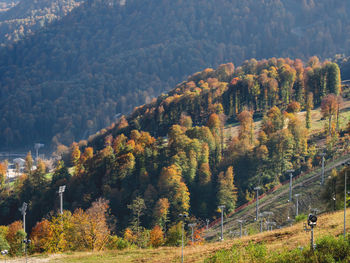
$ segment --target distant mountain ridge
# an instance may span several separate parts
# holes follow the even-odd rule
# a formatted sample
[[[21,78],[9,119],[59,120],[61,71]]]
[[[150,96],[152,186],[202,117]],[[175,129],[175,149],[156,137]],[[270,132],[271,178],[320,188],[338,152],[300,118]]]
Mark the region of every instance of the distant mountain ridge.
[[[12,7],[4,12],[0,13],[0,43],[3,45],[11,43],[19,40],[41,28],[53,21],[65,16],[74,8],[80,5],[83,0],[22,0],[14,5],[15,1],[7,2],[7,7]]]
[[[134,106],[141,105],[173,87],[188,75],[207,67],[215,67],[230,60],[240,65],[245,59],[255,57],[259,59],[273,56],[298,57],[306,60],[309,56],[332,57],[337,53],[348,53],[350,37],[346,34],[350,29],[350,20],[348,16],[350,5],[348,1],[332,0],[310,1],[302,0],[295,1],[261,0],[233,1],[225,0],[187,0],[157,0],[146,2],[137,0],[119,1],[89,0],[61,20],[53,23],[27,39],[0,50],[0,118],[2,122],[0,136],[5,139],[0,142],[0,148],[17,147],[38,141],[69,144],[74,140],[79,140],[86,131],[93,132],[112,123],[116,114],[130,112]]]
[[[16,0],[17,1],[9,0],[1,0],[0,3],[0,15],[3,12],[5,12],[17,4],[19,2]]]

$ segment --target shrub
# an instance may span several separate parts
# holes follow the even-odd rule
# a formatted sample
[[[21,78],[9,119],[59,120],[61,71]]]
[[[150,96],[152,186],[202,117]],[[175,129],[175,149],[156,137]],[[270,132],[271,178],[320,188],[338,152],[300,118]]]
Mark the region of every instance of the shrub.
[[[126,240],[122,238],[115,235],[114,236],[110,236],[106,247],[109,249],[115,249],[122,250],[128,248],[130,245],[130,243]]]
[[[299,215],[295,217],[295,222],[306,221],[307,219],[307,215],[305,214],[299,214]]]
[[[182,233],[182,225],[180,221],[179,223],[171,227],[168,231],[167,237],[166,244],[170,246],[179,246],[181,245]],[[185,240],[186,234],[185,232],[184,235],[184,240]],[[183,242],[187,243],[185,241]]]
[[[350,262],[350,244],[349,239],[345,239],[342,237],[337,238],[330,236],[326,236],[317,242],[317,247],[315,253],[316,256],[319,262]]]
[[[4,237],[5,236],[0,235],[0,251],[7,250],[11,249],[10,248],[10,247],[7,241]]]
[[[137,234],[136,245],[141,248],[147,248],[149,246],[150,242],[150,230],[148,230],[144,228],[140,227],[139,233]]]

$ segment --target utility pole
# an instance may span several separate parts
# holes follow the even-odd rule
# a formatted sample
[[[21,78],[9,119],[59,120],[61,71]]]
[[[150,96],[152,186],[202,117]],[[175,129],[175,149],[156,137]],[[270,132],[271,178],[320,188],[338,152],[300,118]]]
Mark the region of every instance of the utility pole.
[[[258,186],[259,187],[255,187],[254,189],[256,192],[256,221],[258,221],[259,211],[258,213],[259,209],[258,207],[259,205],[259,190],[262,188]]]
[[[196,225],[196,223],[192,223],[187,225],[190,227],[191,227],[192,233],[192,240],[191,238],[192,241],[192,245],[194,242],[194,228]]]
[[[344,240],[346,237],[346,207],[347,191],[347,169],[350,165],[350,162],[346,162],[342,164],[344,165],[342,166],[345,166],[344,188],[344,231],[343,236],[344,234]]]
[[[19,210],[21,213],[23,217],[23,229],[26,234],[26,223],[25,219],[27,207],[28,207],[27,203],[23,202],[21,209],[20,207]]]
[[[289,173],[290,177],[289,190],[289,198],[288,202],[291,202],[292,200],[292,179],[294,170],[288,170],[285,172]]]
[[[225,205],[221,205],[217,207],[221,210],[221,241],[225,240],[223,238],[223,215],[225,207]]]
[[[325,165],[324,167],[325,161],[325,157],[326,153],[321,153],[320,155],[322,158],[322,165],[321,180],[321,185],[324,185],[325,177]]]
[[[276,222],[270,221],[267,222],[268,227],[268,231],[272,231],[273,230],[273,226],[276,226]]]
[[[31,242],[31,240],[29,239],[24,239],[23,242],[25,246],[25,257],[26,263],[28,262],[27,252],[27,248],[28,246]]]
[[[270,216],[274,215],[273,214],[273,212],[268,211],[264,211],[266,212],[263,212],[264,218],[266,215],[267,219],[267,223],[266,221],[267,228],[267,232],[269,230]]]
[[[210,220],[208,219],[206,219],[206,230],[208,230]]]
[[[183,263],[184,261],[184,256],[183,252],[184,248],[184,222],[183,222],[187,217],[188,219],[188,214],[184,213],[183,214],[179,214],[180,219],[182,222],[182,242],[181,257],[181,262]]]
[[[263,214],[261,213],[259,214],[260,222],[260,233],[264,232],[263,231]]]
[[[237,221],[240,225],[240,238],[242,238],[242,227],[244,220],[237,220]]]
[[[297,217],[299,212],[298,205],[299,207],[298,202],[298,197],[302,194],[297,194],[293,195],[296,197],[296,215]]]
[[[63,194],[65,191],[66,186],[64,185],[62,186],[60,186],[59,189],[58,194],[59,192],[60,200],[60,213],[62,216],[63,212]]]

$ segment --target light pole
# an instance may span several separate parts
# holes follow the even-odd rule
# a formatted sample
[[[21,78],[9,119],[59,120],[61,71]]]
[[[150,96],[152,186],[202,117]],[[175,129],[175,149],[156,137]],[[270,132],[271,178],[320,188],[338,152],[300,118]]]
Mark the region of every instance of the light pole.
[[[343,163],[343,166],[345,166],[344,183],[344,240],[346,236],[346,207],[347,191],[347,169],[349,165],[350,167],[350,162],[347,162]]]
[[[259,202],[259,190],[262,188],[258,186],[259,187],[255,187],[254,189],[256,192],[256,221],[258,221],[258,216],[259,216],[258,212],[259,208],[258,210]]]
[[[23,202],[21,209],[20,207],[19,210],[23,216],[23,229],[26,234],[26,223],[25,219],[27,207],[28,206],[27,203]]]
[[[40,148],[44,147],[44,144],[40,143],[35,143],[34,147],[36,151],[36,164],[38,160],[38,155],[39,157],[38,153],[39,149]]]
[[[185,218],[188,218],[188,214],[184,213],[183,214],[179,214],[180,220],[182,221],[182,242],[181,257],[181,262],[183,263],[184,261],[184,256],[183,252],[184,248],[184,224],[183,220],[184,222]]]
[[[313,214],[309,214],[307,222],[307,225],[305,222],[304,227],[304,231],[308,232],[311,231],[310,246],[312,251],[313,250],[315,249],[314,240],[314,227],[316,227],[317,220],[317,216]],[[310,226],[310,228],[307,227]]]
[[[296,197],[296,216],[298,216],[299,209],[297,208],[299,208],[298,205],[299,207],[298,203],[298,199],[301,194],[297,194],[293,195]]]
[[[28,262],[27,257],[27,249],[28,245],[32,242],[31,241],[30,239],[24,239],[23,242],[25,246],[25,255],[26,263]]]
[[[320,155],[322,158],[322,165],[321,180],[321,185],[324,185],[325,168],[324,166],[325,162],[325,157],[326,153],[321,153]]]
[[[292,200],[292,179],[294,170],[288,170],[285,172],[289,173],[290,177],[289,190],[289,198],[288,202],[291,202]]]
[[[240,225],[240,238],[242,238],[242,227],[244,220],[237,220],[237,221]]]
[[[63,194],[65,191],[66,186],[64,185],[62,186],[60,186],[59,189],[58,194],[59,192],[60,200],[60,213],[62,216],[63,212]]]
[[[192,223],[187,225],[190,227],[191,227],[192,235],[191,234],[192,239],[191,237],[192,243],[193,245],[194,241],[194,228],[196,225],[196,223]]]
[[[221,210],[221,241],[225,240],[223,238],[223,215],[225,207],[225,205],[221,205],[217,207]]]

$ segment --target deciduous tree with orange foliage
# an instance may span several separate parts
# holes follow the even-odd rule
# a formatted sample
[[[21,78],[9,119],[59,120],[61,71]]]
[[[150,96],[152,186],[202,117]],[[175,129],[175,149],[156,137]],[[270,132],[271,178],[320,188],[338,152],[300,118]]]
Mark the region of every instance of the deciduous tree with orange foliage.
[[[170,209],[171,212],[174,217],[181,213],[188,211],[190,207],[189,198],[190,195],[186,184],[182,181],[180,169],[175,165],[171,165],[171,166],[163,168],[161,175],[159,179],[158,185],[161,195],[169,199],[171,204]]]
[[[38,222],[34,228],[32,230],[30,237],[32,242],[33,248],[34,251],[40,253],[47,251],[48,251],[48,247],[50,243],[50,239],[52,239],[53,235],[51,223],[46,219],[45,219],[40,222]]]
[[[7,241],[10,246],[9,254],[13,256],[17,256],[22,255],[23,251],[22,247],[23,243],[23,239],[26,237],[26,233],[24,232],[22,222],[20,221],[16,221],[14,222],[8,226],[8,231],[6,237]]]
[[[324,118],[328,118],[328,134],[330,135],[333,133],[331,132],[332,126],[332,118],[337,115],[339,105],[338,102],[337,96],[333,94],[329,94],[322,100],[321,107],[321,111]]]
[[[161,246],[164,242],[164,234],[160,226],[156,225],[150,232],[150,241],[149,241],[151,246],[153,247],[157,247]]]

